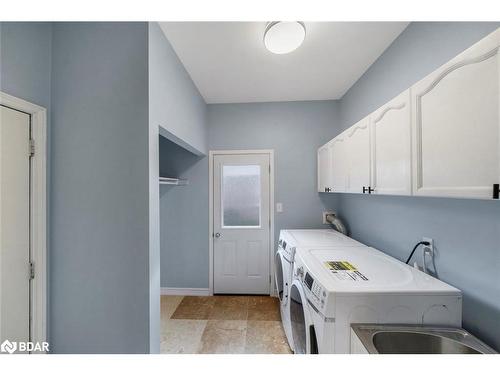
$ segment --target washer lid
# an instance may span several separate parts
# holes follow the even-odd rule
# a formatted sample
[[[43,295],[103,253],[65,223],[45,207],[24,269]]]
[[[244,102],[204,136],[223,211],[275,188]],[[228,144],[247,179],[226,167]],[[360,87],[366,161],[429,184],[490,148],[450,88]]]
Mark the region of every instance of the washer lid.
[[[314,230],[300,229],[302,230],[285,230],[289,237],[288,241],[293,242],[295,247],[306,247],[311,246],[315,247],[334,246],[362,246],[362,244],[355,240],[332,229]]]
[[[323,249],[297,249],[297,253],[314,278],[330,292],[343,293],[357,293],[362,292],[377,293],[409,293],[435,292],[442,293],[459,292],[457,289],[437,279],[399,261],[373,248],[367,247],[349,247],[343,249],[339,248]]]

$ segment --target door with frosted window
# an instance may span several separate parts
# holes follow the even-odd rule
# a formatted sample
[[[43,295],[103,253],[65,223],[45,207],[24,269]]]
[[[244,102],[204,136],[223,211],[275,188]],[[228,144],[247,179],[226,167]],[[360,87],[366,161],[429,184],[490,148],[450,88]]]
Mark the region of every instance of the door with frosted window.
[[[223,294],[269,294],[270,290],[270,159],[269,154],[222,154],[214,156],[213,200],[214,204],[213,214],[214,230],[213,234],[214,264],[214,293]]]

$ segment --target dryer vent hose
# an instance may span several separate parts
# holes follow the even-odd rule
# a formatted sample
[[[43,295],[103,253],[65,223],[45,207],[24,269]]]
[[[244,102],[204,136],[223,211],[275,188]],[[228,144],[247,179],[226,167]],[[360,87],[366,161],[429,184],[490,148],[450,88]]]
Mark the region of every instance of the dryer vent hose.
[[[348,234],[346,227],[342,221],[334,214],[327,214],[326,217],[326,221],[337,231],[347,236]]]

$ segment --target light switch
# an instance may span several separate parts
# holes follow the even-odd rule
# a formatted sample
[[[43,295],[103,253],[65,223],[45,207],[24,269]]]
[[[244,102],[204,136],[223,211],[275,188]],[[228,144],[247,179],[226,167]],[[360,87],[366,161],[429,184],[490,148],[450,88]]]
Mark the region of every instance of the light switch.
[[[283,211],[283,204],[281,203],[276,203],[276,212],[278,213],[282,213]]]

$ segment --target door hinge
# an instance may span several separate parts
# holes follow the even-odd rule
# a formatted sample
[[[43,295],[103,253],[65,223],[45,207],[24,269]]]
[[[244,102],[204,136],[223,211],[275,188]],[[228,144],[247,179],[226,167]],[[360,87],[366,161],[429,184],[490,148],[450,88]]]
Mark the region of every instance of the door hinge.
[[[500,184],[493,184],[493,199],[499,199],[500,193]]]
[[[29,265],[29,280],[33,280],[35,277],[35,266],[33,262],[30,262]]]
[[[34,139],[31,139],[30,137],[29,144],[29,157],[30,157],[34,156],[35,152],[35,143]]]

